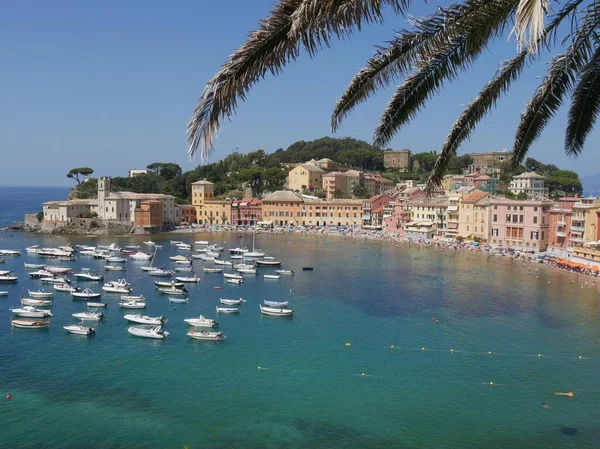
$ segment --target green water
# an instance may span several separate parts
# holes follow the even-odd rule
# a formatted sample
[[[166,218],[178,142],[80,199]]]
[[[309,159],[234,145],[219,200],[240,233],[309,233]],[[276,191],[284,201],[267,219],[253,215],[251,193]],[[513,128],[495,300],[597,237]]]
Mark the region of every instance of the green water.
[[[14,269],[21,279],[15,286],[2,286],[11,296],[0,300],[0,394],[12,394],[12,400],[0,400],[0,447],[5,448],[440,448],[599,448],[599,414],[600,323],[597,287],[570,283],[568,275],[533,265],[533,276],[519,262],[413,248],[398,248],[382,244],[304,236],[276,235],[257,237],[257,245],[295,271],[296,276],[275,281],[248,278],[242,287],[224,284],[221,274],[204,274],[202,283],[190,287],[190,304],[173,306],[153,290],[152,279],[138,269],[143,263],[128,262],[125,275],[138,293],[148,297],[147,315],[166,315],[169,338],[161,342],[130,337],[115,297],[105,296],[107,317],[93,339],[66,334],[61,326],[72,322],[71,314],[85,308],[65,295],[55,295],[51,328],[47,331],[10,330],[8,308],[16,305],[22,288],[39,286],[26,278],[22,263],[39,260],[27,255],[9,260],[1,269]],[[218,297],[247,299],[241,314],[216,317],[228,338],[219,344],[189,340],[182,319],[202,313],[213,318]],[[262,299],[289,300],[296,313],[292,319],[261,317],[257,305]],[[0,248],[23,248],[31,244],[58,245],[67,239],[4,233]],[[190,242],[201,238],[235,247],[235,233],[169,237]],[[166,265],[176,250],[165,240],[158,264]],[[73,266],[99,268],[103,263],[82,256]],[[556,391],[575,391],[575,398],[554,397]],[[114,239],[123,246],[146,238]],[[315,266],[313,273],[300,271],[305,264]],[[107,273],[107,279],[123,277],[123,273]]]

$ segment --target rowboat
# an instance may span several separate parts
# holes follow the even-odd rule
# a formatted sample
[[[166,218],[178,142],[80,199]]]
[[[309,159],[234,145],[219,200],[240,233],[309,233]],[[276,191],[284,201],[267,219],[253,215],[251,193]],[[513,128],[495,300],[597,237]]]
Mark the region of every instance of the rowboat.
[[[219,341],[224,340],[225,336],[223,332],[212,332],[192,330],[186,334],[190,337],[198,340],[211,341]]]
[[[107,307],[107,303],[99,302],[87,302],[87,307],[94,308],[105,308]]]
[[[132,326],[127,329],[129,333],[135,336],[146,338],[157,339],[162,339],[168,336],[169,334],[168,332],[164,331],[159,327],[156,327],[151,329],[135,327]]]
[[[289,306],[289,302],[287,301],[280,302],[264,300],[264,302],[265,306],[270,307],[277,308],[281,308]]]
[[[142,295],[122,295],[120,298],[121,300],[126,301],[145,301],[145,297]]]
[[[175,245],[183,243],[182,241],[171,240],[170,243]]]
[[[147,306],[145,301],[122,301],[118,304],[121,308],[134,309],[143,309]]]
[[[46,265],[44,264],[40,264],[24,263],[24,267],[27,269],[41,269]]]
[[[192,257],[194,259],[203,259],[205,257],[204,254],[192,254],[191,258]]]
[[[290,270],[275,270],[276,273],[282,275],[294,275],[294,272]]]
[[[215,265],[228,266],[232,266],[233,264],[232,262],[228,261],[221,260],[217,259],[215,259],[214,262]]]
[[[90,310],[85,312],[81,312],[72,314],[73,317],[79,319],[83,321],[98,321],[102,320],[105,316],[101,313],[97,313],[97,309],[92,309]]]
[[[198,315],[200,316],[197,318],[190,318],[184,319],[184,323],[185,322],[191,326],[196,327],[213,327],[217,326],[217,322],[215,320],[206,318],[202,315]]]
[[[196,276],[194,277],[176,277],[175,279],[178,281],[185,283],[199,283],[201,279],[202,278],[200,278]]]
[[[281,265],[281,261],[271,260],[257,260],[256,263],[259,266],[279,266]]]
[[[169,277],[173,275],[173,271],[170,270],[156,269],[152,271],[151,270],[148,274],[151,276],[162,277]]]
[[[72,334],[83,335],[90,335],[94,333],[96,328],[79,325],[69,325],[67,326],[63,326],[64,329],[68,332]]]
[[[69,285],[68,284],[60,283],[62,284],[57,284],[53,285],[54,290],[64,292],[73,292],[77,290],[77,288]]]
[[[206,273],[219,273],[223,272],[223,268],[212,268],[202,267],[203,271]]]
[[[18,316],[32,318],[43,318],[52,316],[52,312],[45,310],[36,308],[32,306],[24,306],[20,308],[8,309],[13,313]]]
[[[259,304],[259,307],[262,314],[272,316],[292,316],[293,314],[293,309],[276,308],[272,307],[264,306]]]
[[[137,324],[156,325],[160,326],[168,321],[162,316],[154,317],[144,316],[146,315],[124,314],[124,319],[130,322],[137,323]]]
[[[229,284],[234,284],[239,285],[244,283],[243,279],[228,278],[227,280],[226,278],[226,282],[231,283]]]
[[[97,274],[89,272],[83,272],[81,273],[75,273],[74,276],[80,281],[101,281],[105,278],[103,277],[105,276]]]
[[[240,312],[240,308],[238,307],[226,307],[216,306],[216,309],[217,313],[236,313]]]
[[[62,274],[69,274],[73,272],[73,269],[68,267],[67,267],[46,266],[45,265],[45,270],[53,274],[53,275]]]
[[[159,288],[158,291],[162,294],[178,296],[183,296],[187,295],[188,291],[184,289],[170,288]]]
[[[19,256],[22,254],[20,250],[6,250],[0,249],[0,255],[11,256]]]
[[[243,276],[238,274],[232,273],[224,273],[223,276],[227,279],[232,279],[243,280],[244,278]]]
[[[45,307],[53,305],[51,300],[36,299],[28,298],[22,298],[21,301],[22,305],[34,306],[41,307]]]
[[[276,280],[280,278],[280,275],[274,275],[267,274],[263,275],[264,279],[272,279]]]
[[[44,328],[48,328],[50,323],[51,322],[45,321],[33,321],[23,320],[11,318],[11,326],[19,328],[37,329]]]
[[[121,266],[113,265],[105,265],[106,266],[104,268],[108,271],[125,271],[125,268]]]
[[[168,297],[169,303],[179,303],[179,304],[183,303],[187,303],[189,302],[189,298],[176,298]]]
[[[174,271],[177,272],[191,272],[193,271],[193,267],[189,266],[190,267],[178,267],[174,268]]]
[[[34,291],[28,290],[29,296],[33,298],[52,298],[54,294],[53,292],[46,292],[42,290],[36,291]]]
[[[195,241],[195,245],[209,245],[209,241],[204,241],[205,240],[201,241]]]
[[[183,288],[184,284],[182,282],[168,281],[170,282],[160,281],[155,281],[154,283],[156,288],[161,287],[166,287]]]
[[[303,269],[301,270],[306,271],[312,271],[313,269],[313,267],[307,266],[301,268]]]
[[[240,305],[244,302],[246,302],[243,298],[235,299],[226,299],[220,298],[220,303],[224,305]]]
[[[101,293],[96,293],[89,289],[79,290],[71,292],[72,297],[77,298],[89,299],[90,298],[99,298],[101,295]]]

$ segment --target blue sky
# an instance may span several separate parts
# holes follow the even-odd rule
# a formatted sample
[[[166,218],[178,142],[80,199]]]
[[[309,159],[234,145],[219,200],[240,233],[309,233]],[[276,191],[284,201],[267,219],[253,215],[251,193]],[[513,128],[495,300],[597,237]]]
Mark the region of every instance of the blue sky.
[[[170,2],[147,0],[89,2],[56,0],[52,1],[2,2],[0,20],[1,99],[0,104],[0,154],[0,185],[68,185],[73,182],[64,176],[72,166],[92,166],[98,175],[124,176],[128,170],[157,160],[177,162],[187,171],[200,163],[199,159],[188,161],[185,128],[205,83],[273,6],[270,0],[187,1]],[[331,109],[346,85],[373,52],[373,46],[391,39],[394,31],[408,26],[403,18],[391,16],[385,24],[370,26],[350,41],[336,42],[312,60],[304,54],[277,78],[271,76],[254,88],[231,122],[227,122],[217,140],[211,161],[220,159],[236,149],[245,152],[263,147],[268,153],[296,142],[330,135],[329,122]],[[517,49],[513,40],[500,39],[459,82],[455,82],[429,102],[424,112],[394,137],[391,148],[409,148],[415,152],[438,150],[455,118],[497,68],[498,62],[513,55]],[[536,87],[545,68],[545,61],[529,68],[518,85],[499,104],[497,109],[485,120],[460,152],[496,150],[510,148],[521,109]],[[598,131],[591,133],[584,156],[577,159],[566,158],[562,150],[565,111],[563,109],[534,146],[530,156],[588,175],[599,172]],[[392,91],[388,89],[358,108],[342,125],[337,136],[350,136],[370,141],[378,116]],[[432,7],[416,1],[412,13],[423,15]]]

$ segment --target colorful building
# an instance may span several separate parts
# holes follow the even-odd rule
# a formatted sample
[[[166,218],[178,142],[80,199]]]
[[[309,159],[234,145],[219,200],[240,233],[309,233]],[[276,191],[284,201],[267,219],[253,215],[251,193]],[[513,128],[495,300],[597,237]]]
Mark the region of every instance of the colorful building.
[[[525,193],[528,198],[547,197],[549,193],[549,189],[545,185],[545,177],[533,172],[526,172],[513,177],[509,187],[509,191],[516,195]]]
[[[565,257],[567,254],[567,249],[570,245],[571,228],[572,222],[574,204],[578,202],[580,198],[568,197],[563,197],[553,204],[550,210],[549,217],[549,226],[548,249],[549,253],[554,254],[560,257]]]
[[[390,168],[411,169],[411,151],[408,149],[404,149],[402,150],[388,150],[384,151],[384,164],[385,168]]]
[[[350,194],[353,192],[349,189],[348,178],[344,173],[340,172],[330,172],[322,175],[322,188],[325,199],[330,200],[334,199],[336,191],[338,191],[344,194]]]
[[[301,208],[301,224],[307,226],[336,226],[357,227],[361,227],[361,216],[363,200],[353,199],[336,199],[327,201],[304,198]]]
[[[221,200],[215,199],[214,192],[214,184],[206,180],[202,180],[191,183],[192,191],[192,204],[196,209],[196,213],[197,223],[202,224],[216,224],[225,225],[231,223],[231,199]]]
[[[192,205],[180,205],[181,211],[181,222],[187,223],[189,224],[193,223],[197,223],[196,207]]]
[[[148,229],[161,229],[164,225],[163,203],[159,200],[145,200],[140,203],[140,207],[135,210],[135,226],[138,227]]]
[[[291,170],[288,175],[288,188],[293,191],[301,192],[305,190],[320,189],[323,183],[322,177],[325,172],[324,170],[317,166],[312,164],[301,164]]]
[[[235,225],[255,225],[262,220],[262,202],[258,199],[249,197],[239,200],[234,200],[231,209],[231,222]]]
[[[383,216],[384,208],[394,199],[392,196],[382,194],[362,201],[362,226],[368,228],[383,228]]]
[[[302,206],[304,201],[302,196],[296,193],[289,191],[277,191],[266,196],[262,200],[262,222],[269,222],[276,226],[298,226],[301,222]]]
[[[394,186],[394,182],[378,174],[365,174],[363,184],[364,182],[364,187],[371,197],[379,195],[388,190],[392,189]]]
[[[478,239],[483,241],[487,240],[488,235],[489,215],[489,193],[478,190],[474,190],[470,194],[460,201],[459,216],[458,236],[469,239]]]

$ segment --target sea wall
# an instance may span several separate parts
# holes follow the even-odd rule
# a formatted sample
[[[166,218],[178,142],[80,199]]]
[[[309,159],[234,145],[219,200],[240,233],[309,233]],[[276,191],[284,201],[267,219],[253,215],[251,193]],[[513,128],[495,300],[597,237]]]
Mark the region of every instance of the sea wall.
[[[24,219],[24,230],[35,232],[33,231],[38,231],[42,228],[42,223],[38,220],[37,215],[36,213],[32,213],[30,214],[25,214]]]
[[[51,222],[43,221],[41,227],[40,232],[45,233],[68,235],[126,235],[131,233],[135,228],[133,224],[127,224],[121,223],[111,220],[103,220],[96,218],[72,218],[67,223],[59,222]]]

